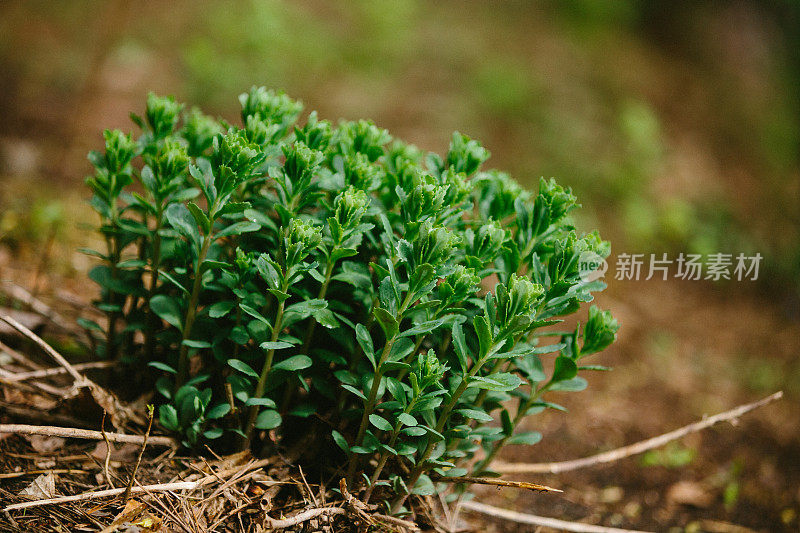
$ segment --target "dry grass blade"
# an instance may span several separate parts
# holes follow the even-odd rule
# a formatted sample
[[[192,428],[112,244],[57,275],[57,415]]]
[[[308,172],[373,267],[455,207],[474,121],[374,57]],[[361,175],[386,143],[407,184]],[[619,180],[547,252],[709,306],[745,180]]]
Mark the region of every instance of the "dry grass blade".
[[[42,369],[42,366],[32,361],[22,354],[12,348],[1,342],[0,343],[0,351],[6,354],[19,364],[28,368],[35,369]]]
[[[71,428],[48,426],[36,426],[20,424],[0,424],[0,433],[10,433],[30,435],[41,435],[92,440],[105,440],[103,433],[99,431]],[[144,441],[144,436],[105,432],[108,441],[116,443],[127,443],[142,444]],[[154,436],[149,438],[148,442],[153,445],[173,447],[177,445],[176,441],[169,437]]]
[[[9,296],[25,305],[35,313],[48,320],[62,330],[70,332],[74,329],[69,322],[60,315],[52,308],[37,298],[25,288],[10,281],[4,283],[3,291]]]
[[[148,406],[148,426],[143,439],[142,445],[128,483],[124,494],[123,495],[123,500],[127,502],[130,496],[133,485],[134,485],[136,474],[141,463],[144,452],[145,451],[152,426],[154,416],[154,412],[152,406]]]
[[[460,504],[460,508],[466,510],[501,519],[521,524],[550,528],[558,530],[579,533],[647,533],[642,531],[636,530],[621,529],[582,523],[578,522],[571,522],[562,520],[517,512],[471,501],[467,501]]]
[[[308,509],[288,518],[280,519],[274,519],[266,516],[266,525],[271,529],[284,529],[292,527],[313,519],[323,515],[339,515],[348,514],[346,509],[339,507],[328,507],[326,508],[320,508]]]
[[[75,387],[85,387],[89,389],[94,400],[100,407],[107,411],[114,425],[118,428],[125,427],[128,421],[132,420],[143,423],[142,417],[122,405],[115,396],[81,374],[58,352],[32,331],[9,316],[0,316],[0,320],[5,322],[34,342],[56,361],[73,379]]]
[[[46,505],[57,505],[65,503],[118,496],[124,493],[127,488],[117,488],[113,489],[84,493],[80,494],[13,504],[5,507],[5,511],[17,510]],[[185,490],[192,490],[202,486],[202,482],[191,482],[186,481],[182,482],[167,483],[133,487],[130,494],[138,493],[172,491]]]
[[[10,316],[6,315],[0,318],[2,320],[27,337],[33,341],[39,346],[70,374],[77,384],[84,384],[87,380],[59,353],[38,336],[29,329]]]
[[[657,448],[692,433],[703,430],[725,421],[732,421],[749,412],[781,398],[783,393],[779,391],[763,399],[753,403],[741,405],[735,408],[701,420],[678,429],[637,443],[588,457],[574,460],[545,463],[506,463],[496,462],[492,465],[492,469],[501,473],[549,473],[554,474],[612,462]]]
[[[562,490],[539,484],[527,482],[503,480],[491,478],[467,476],[456,476],[452,477],[438,476],[434,475],[431,479],[448,483],[457,483],[476,484],[524,489],[540,492],[547,492],[562,493]]]
[[[68,373],[67,369],[62,367],[55,367],[46,369],[36,370],[28,372],[9,372],[3,375],[5,380],[12,381],[22,381],[30,379],[44,378]],[[100,369],[113,367],[115,363],[108,361],[100,361],[96,362],[84,363],[77,364],[72,366],[76,371],[94,369]]]

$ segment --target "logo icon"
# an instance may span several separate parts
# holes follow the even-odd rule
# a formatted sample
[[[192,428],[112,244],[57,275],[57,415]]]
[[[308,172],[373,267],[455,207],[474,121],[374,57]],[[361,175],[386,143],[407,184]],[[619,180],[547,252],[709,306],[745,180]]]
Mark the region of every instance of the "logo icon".
[[[584,251],[579,257],[579,275],[582,280],[586,282],[594,281],[603,278],[608,269],[608,263],[602,256],[590,251]]]

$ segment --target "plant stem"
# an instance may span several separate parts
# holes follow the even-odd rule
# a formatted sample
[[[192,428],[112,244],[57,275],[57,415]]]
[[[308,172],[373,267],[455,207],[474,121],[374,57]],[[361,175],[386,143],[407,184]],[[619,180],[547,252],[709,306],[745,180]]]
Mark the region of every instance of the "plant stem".
[[[148,298],[147,302],[148,308],[148,312],[146,325],[144,354],[147,359],[152,359],[153,357],[155,330],[158,324],[157,317],[149,308],[149,303],[155,294],[158,282],[160,265],[160,260],[161,238],[159,232],[161,230],[163,214],[160,206],[156,218],[156,224],[153,235],[152,258],[151,269],[152,267],[150,286],[148,292]]]
[[[275,349],[270,348],[267,353],[266,359],[253,395],[254,398],[261,398],[265,392],[267,380],[274,359]],[[246,438],[244,444],[245,448],[249,447],[259,409],[258,405],[251,405],[248,411],[245,432]],[[281,330],[285,306],[285,300],[279,301],[279,304],[271,337],[273,343],[277,341]],[[288,284],[284,283],[282,287],[282,292],[288,291]]]
[[[299,353],[307,355],[316,325],[316,320],[312,317],[310,317],[303,344]],[[328,288],[330,284],[335,263],[329,260],[324,281],[320,288],[317,299],[324,299],[327,293]],[[287,411],[295,390],[296,390],[293,384],[290,380],[287,384],[281,404],[281,412],[284,413]]]
[[[196,317],[196,313],[202,284],[202,275],[200,271],[201,266],[205,259],[212,240],[210,232],[204,238],[198,257],[198,261],[188,307],[185,318],[183,330],[182,341],[189,340],[193,324]],[[182,342],[180,349],[178,367],[175,390],[181,387],[186,380],[188,373],[188,346]]]
[[[516,414],[512,422],[512,434],[505,436],[493,444],[491,451],[473,467],[473,472],[480,472],[488,467],[502,447],[505,445],[509,438],[513,435],[513,431],[522,419],[534,400],[541,394],[537,392],[524,401],[520,398]]]
[[[390,453],[384,449],[379,457],[379,461],[370,479],[369,485],[363,498],[364,503],[368,503],[375,486],[375,484],[379,479],[383,469],[388,461]],[[388,445],[388,446],[393,449],[403,425],[401,421],[398,420],[393,428]],[[403,413],[410,413],[417,401],[418,397],[414,397],[405,408]]]
[[[116,360],[118,350],[116,330],[116,324],[119,318],[120,311],[112,310],[109,316],[109,322],[107,335],[106,352],[106,358],[110,360]],[[118,269],[117,265],[120,259],[119,242],[117,235],[111,235],[108,239],[108,245],[110,254],[110,266],[111,276],[114,280],[118,279]],[[109,290],[109,300],[112,305],[117,305],[117,294],[114,290]],[[116,220],[116,212],[112,221],[115,232],[117,227]]]
[[[456,406],[458,401],[468,387],[470,381],[478,372],[486,360],[486,358],[475,363],[467,374],[463,376],[461,382],[440,414],[435,428],[438,433],[442,433],[452,411]],[[407,483],[407,488],[411,491],[421,475],[428,468],[426,464],[432,453],[436,443],[429,439],[428,444],[422,456],[410,474]],[[402,506],[411,492],[399,496],[392,505],[391,513],[396,514]]]
[[[382,367],[390,355],[393,346],[399,334],[399,331],[389,339],[386,344],[376,365],[376,371],[372,383],[369,396],[364,405],[364,410],[363,414],[355,442],[355,446],[360,446],[363,442],[364,437],[369,424],[369,416],[373,413],[377,400],[377,396],[383,374]],[[358,460],[356,455],[350,455],[350,462],[347,477],[348,482],[352,482],[352,478],[356,468]],[[396,315],[395,318],[399,323],[406,309],[410,303],[410,292],[406,297]]]

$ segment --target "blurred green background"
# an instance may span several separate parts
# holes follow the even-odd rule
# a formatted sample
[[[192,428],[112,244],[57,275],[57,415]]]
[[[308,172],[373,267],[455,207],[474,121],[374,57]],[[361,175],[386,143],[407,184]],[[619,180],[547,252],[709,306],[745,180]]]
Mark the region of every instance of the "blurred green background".
[[[65,287],[85,300],[91,297],[82,280],[92,261],[75,251],[96,237],[81,225],[94,222],[82,181],[90,169],[85,153],[102,145],[102,128],[134,129],[127,113],[142,111],[148,90],[171,95],[231,121],[238,117],[237,95],[255,84],[281,89],[330,120],[370,118],[396,136],[427,150],[444,151],[454,129],[478,139],[493,153],[488,166],[505,170],[532,188],[542,175],[574,188],[583,206],[579,228],[598,227],[617,253],[762,253],[759,282],[615,281],[599,300],[621,320],[620,340],[599,362],[618,367],[593,379],[588,394],[563,399],[571,413],[544,418],[535,428],[555,437],[506,460],[565,460],[656,434],[782,388],[788,399],[738,427],[691,440],[639,464],[551,479],[554,486],[576,487],[568,498],[554,502],[516,493],[498,504],[565,518],[595,517],[606,524],[664,530],[676,524],[689,530],[706,516],[766,530],[796,530],[800,515],[800,420],[800,334],[800,3],[794,0],[691,2],[687,0],[393,1],[254,0],[157,2],[8,0],[0,4],[0,274],[45,295]],[[674,504],[666,488],[683,479],[702,481],[716,499],[703,511]],[[625,498],[604,503],[601,496],[611,489],[624,490]]]
[[[393,133],[427,149],[444,150],[450,131],[457,129],[481,140],[494,153],[491,163],[531,186],[543,174],[573,187],[586,206],[584,217],[615,239],[615,252],[760,252],[766,256],[764,278],[776,292],[795,294],[800,266],[800,171],[800,99],[796,98],[800,74],[800,4],[790,0],[714,3],[583,0],[527,2],[314,1],[140,2],[74,0],[70,2],[4,2],[0,22],[2,168],[5,176],[43,173],[62,184],[73,187],[88,170],[83,153],[98,144],[101,127],[132,128],[126,113],[141,108],[147,90],[169,93],[225,117],[236,117],[236,95],[254,84],[280,88],[330,119],[370,117]],[[18,216],[0,225],[5,241],[22,230]]]

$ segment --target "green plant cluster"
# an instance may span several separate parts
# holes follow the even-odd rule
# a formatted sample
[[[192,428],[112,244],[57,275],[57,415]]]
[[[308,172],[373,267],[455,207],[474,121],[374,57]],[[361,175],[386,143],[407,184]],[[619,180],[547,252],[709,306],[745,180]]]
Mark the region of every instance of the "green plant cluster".
[[[605,285],[581,278],[581,255],[588,251],[606,258],[610,247],[596,232],[579,236],[568,220],[577,198],[553,181],[541,180],[537,194],[529,193],[503,172],[480,170],[489,153],[478,142],[456,132],[445,156],[426,154],[367,121],[329,123],[310,113],[302,127],[296,124],[302,106],[285,95],[256,87],[241,96],[241,126],[234,126],[185,108],[169,97],[148,96],[145,117],[131,116],[142,131],[138,138],[116,131],[105,131],[106,150],[89,154],[96,173],[87,180],[107,247],[89,276],[102,287],[97,307],[108,316],[106,325],[85,321],[100,354],[148,367],[163,400],[158,417],[163,428],[179,434],[188,448],[203,443],[245,447],[289,434],[294,420],[307,419],[306,430],[323,427],[337,466],[344,461],[351,486],[361,480],[368,500],[376,489],[394,512],[401,512],[408,494],[432,494],[438,477],[490,473],[491,460],[504,445],[538,443],[540,433],[516,431],[524,417],[559,406],[542,398],[547,391],[579,391],[587,385],[580,371],[603,369],[582,360],[613,343],[618,325],[608,312],[591,307],[586,324],[564,332],[552,328]]]

